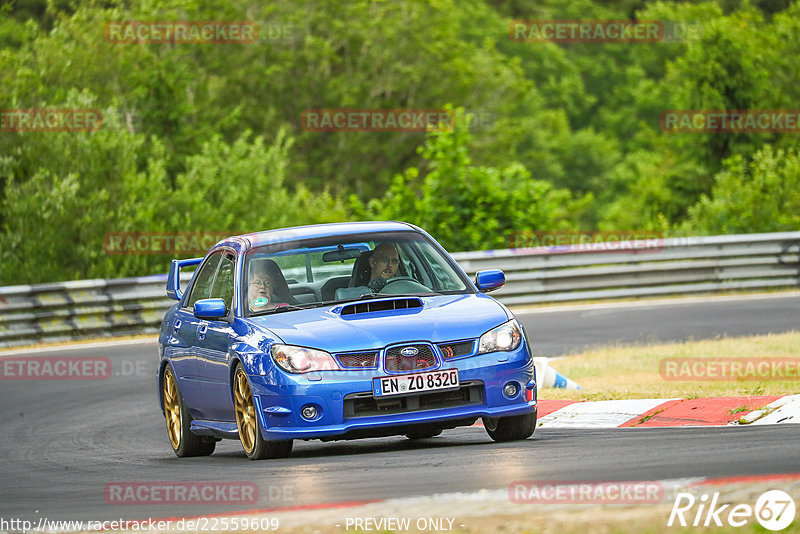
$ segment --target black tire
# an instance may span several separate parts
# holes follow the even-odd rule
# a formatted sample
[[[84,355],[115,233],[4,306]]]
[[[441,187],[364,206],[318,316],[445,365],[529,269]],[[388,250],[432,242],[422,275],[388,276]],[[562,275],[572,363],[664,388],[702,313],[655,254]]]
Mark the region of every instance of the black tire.
[[[171,368],[167,366],[165,370],[162,382],[162,395],[167,431],[171,446],[177,457],[209,456],[214,452],[217,441],[210,437],[194,435],[190,430],[192,419],[179,390],[177,381]]]
[[[529,414],[496,418],[483,418],[484,426],[490,438],[497,442],[504,442],[522,440],[526,439],[532,436],[536,428],[537,412]]]
[[[405,435],[408,439],[415,440],[425,439],[435,437],[442,433],[442,429],[434,429],[436,430],[420,431],[414,431],[406,433]]]
[[[248,380],[241,363],[238,363],[233,375],[232,391],[234,398],[234,404],[240,441],[247,456],[251,460],[284,458],[290,456],[293,445],[293,440],[268,441],[263,438],[262,429],[259,418],[255,413],[255,409]]]

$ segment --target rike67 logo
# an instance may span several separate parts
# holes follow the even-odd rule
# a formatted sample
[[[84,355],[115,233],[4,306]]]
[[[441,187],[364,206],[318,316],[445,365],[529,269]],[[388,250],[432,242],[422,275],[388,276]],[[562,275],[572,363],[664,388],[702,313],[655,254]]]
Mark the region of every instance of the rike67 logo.
[[[740,527],[749,523],[753,517],[763,528],[773,531],[780,531],[790,525],[794,519],[796,511],[795,503],[791,496],[780,490],[768,490],[756,500],[755,507],[748,504],[719,504],[719,493],[715,493],[710,498],[708,494],[703,494],[698,497],[690,493],[682,492],[678,493],[666,526],[678,525],[683,526],[724,526]]]

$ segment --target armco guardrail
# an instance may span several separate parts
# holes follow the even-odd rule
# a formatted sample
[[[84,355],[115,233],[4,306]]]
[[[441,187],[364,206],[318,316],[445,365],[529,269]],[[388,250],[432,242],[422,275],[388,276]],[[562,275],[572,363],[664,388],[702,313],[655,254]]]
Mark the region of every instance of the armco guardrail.
[[[731,290],[797,287],[800,283],[800,232],[778,233],[658,239],[639,243],[638,247],[631,242],[604,243],[594,251],[587,251],[585,246],[565,247],[546,247],[458,253],[453,255],[465,271],[471,274],[481,270],[495,268],[505,270],[507,285],[493,294],[505,304],[512,305],[581,300],[701,293]]]
[[[499,250],[458,253],[453,255],[470,276],[479,270],[497,268],[505,270],[508,283],[492,295],[509,305],[678,294],[689,294],[746,289],[787,288],[800,286],[800,232],[678,238],[651,241],[644,245],[629,242],[605,243],[592,252],[581,246]],[[165,294],[166,274],[137,278],[81,281],[25,286],[0,287],[0,347],[48,341],[56,341],[139,333],[157,333],[164,311],[173,303]],[[183,273],[182,280],[188,281],[189,273]]]
[[[143,277],[102,280],[90,280],[23,286],[0,287],[0,348],[33,343],[148,333],[157,333],[164,313],[174,302],[166,297],[166,284],[167,274]],[[192,273],[182,273],[181,279],[183,284],[189,281]]]

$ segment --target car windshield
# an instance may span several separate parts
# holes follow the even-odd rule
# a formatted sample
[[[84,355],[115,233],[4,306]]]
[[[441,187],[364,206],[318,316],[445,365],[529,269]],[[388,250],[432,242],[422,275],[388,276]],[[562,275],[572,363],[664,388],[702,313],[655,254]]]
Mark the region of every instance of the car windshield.
[[[449,257],[424,235],[414,232],[395,232],[391,233],[374,233],[346,236],[333,236],[254,247],[245,255],[243,293],[245,315],[249,316],[392,295],[413,295],[452,294],[472,292],[471,286]]]

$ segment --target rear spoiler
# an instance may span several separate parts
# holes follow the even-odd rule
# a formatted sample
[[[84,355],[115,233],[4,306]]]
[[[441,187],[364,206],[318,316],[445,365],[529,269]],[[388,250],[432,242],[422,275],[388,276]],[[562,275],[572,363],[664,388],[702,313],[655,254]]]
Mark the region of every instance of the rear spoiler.
[[[172,299],[180,301],[183,295],[183,294],[180,288],[180,272],[182,268],[198,265],[202,262],[203,258],[192,258],[194,259],[176,260],[172,260],[171,263],[168,275],[166,287],[167,296]]]

